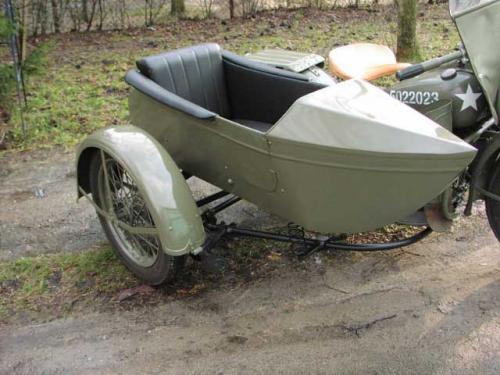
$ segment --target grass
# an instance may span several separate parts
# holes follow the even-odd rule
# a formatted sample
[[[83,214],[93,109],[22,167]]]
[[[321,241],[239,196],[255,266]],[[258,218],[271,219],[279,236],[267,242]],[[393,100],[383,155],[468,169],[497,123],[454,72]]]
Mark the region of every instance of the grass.
[[[224,271],[220,271],[213,274],[203,270],[203,266],[195,262],[187,265],[176,281],[163,287],[154,289],[143,286],[123,265],[111,249],[107,246],[78,253],[60,253],[21,258],[16,260],[0,262],[0,324],[21,320],[33,320],[38,321],[66,316],[70,314],[111,309],[119,307],[127,308],[166,301],[168,297],[177,299],[194,296],[217,287],[224,288],[236,284],[243,284],[262,277],[269,279],[272,273],[291,266],[308,270],[314,262],[300,261],[295,254],[302,246],[264,240],[244,238],[236,240],[224,241],[213,252],[225,259]],[[372,232],[352,234],[345,239],[349,242],[364,243],[393,241],[416,234],[422,228],[394,225]],[[279,233],[288,233],[288,227],[271,229]],[[122,300],[121,295],[132,292],[128,299]],[[325,260],[336,258],[335,252],[330,257],[327,252]]]
[[[19,314],[57,316],[74,309],[76,304],[80,307],[98,305],[98,300],[111,299],[120,290],[137,285],[137,281],[125,268],[109,248],[106,247],[76,254],[66,253],[21,258],[17,260],[0,263],[0,319]]]
[[[110,32],[82,34],[75,33],[49,37],[48,41],[53,45],[46,59],[48,63],[44,72],[28,79],[29,107],[25,114],[28,131],[26,138],[22,133],[19,113],[13,112],[9,127],[9,148],[16,150],[59,146],[72,147],[92,131],[108,125],[126,123],[128,118],[127,103],[128,88],[123,79],[126,71],[134,66],[135,60],[141,57],[182,46],[211,41],[218,42],[226,48],[240,54],[251,52],[264,48],[279,48],[318,53],[324,56],[335,46],[360,41],[386,44],[394,48],[396,31],[395,14],[391,8],[377,7],[358,10],[344,9],[322,11],[311,9],[283,10],[263,12],[256,19],[239,19],[228,21],[213,19],[203,21],[189,20],[170,21],[167,26],[150,29],[137,29],[124,32]],[[427,6],[422,8],[418,24],[418,35],[422,58],[427,59],[450,51],[458,44],[459,38],[444,6]],[[387,85],[394,81],[389,79],[377,83]]]
[[[71,146],[91,132],[104,126],[124,122],[127,116],[126,85],[123,79],[117,79],[118,71],[122,72],[128,68],[113,62],[110,66],[104,65],[101,61],[109,61],[102,59],[99,63],[94,65],[78,62],[71,69],[67,66],[60,69],[50,69],[41,77],[35,79],[29,83],[29,107],[25,115],[25,120],[29,127],[28,138],[24,138],[19,125],[19,113],[15,113],[14,120],[17,124],[12,131],[13,143],[19,147],[49,147],[56,145]]]
[[[294,255],[286,256],[288,245],[264,240],[241,239],[237,241],[225,241],[213,251],[226,260],[223,272],[211,273],[203,270],[203,266],[196,262],[188,263],[180,276],[174,282],[159,288],[146,288],[146,293],[139,292],[124,300],[120,299],[122,295],[134,290],[145,288],[124,266],[112,250],[107,246],[78,253],[60,253],[21,258],[16,260],[0,262],[0,324],[21,321],[37,321],[57,318],[80,313],[155,304],[173,298],[178,299],[195,296],[207,290],[245,283],[292,263],[298,266],[307,267],[307,265],[298,261]]]
[[[56,318],[79,312],[100,311],[112,308],[132,308],[137,305],[154,304],[165,300],[169,296],[177,299],[196,295],[206,290],[236,282],[240,283],[256,277],[253,271],[283,266],[285,264],[276,262],[275,251],[283,250],[281,246],[264,241],[245,240],[230,242],[217,249],[228,260],[224,274],[214,274],[203,272],[197,263],[187,265],[182,274],[176,281],[163,287],[153,289],[142,285],[123,265],[114,253],[108,246],[79,253],[62,253],[21,258],[16,260],[0,262],[0,324],[20,321],[33,320],[37,321]],[[140,292],[122,301],[121,296],[139,288]]]

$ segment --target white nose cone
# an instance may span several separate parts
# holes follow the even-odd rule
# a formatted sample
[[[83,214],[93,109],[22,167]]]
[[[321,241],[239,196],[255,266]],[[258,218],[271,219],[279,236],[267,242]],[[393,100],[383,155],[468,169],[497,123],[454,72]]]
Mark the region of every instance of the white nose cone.
[[[355,79],[322,89],[302,97],[295,102],[289,110],[270,131],[269,135],[273,137],[336,148],[360,151],[397,154],[434,155],[438,157],[453,156],[454,158],[471,160],[475,154],[476,149],[428,118],[406,105],[393,98],[385,92],[364,81]]]

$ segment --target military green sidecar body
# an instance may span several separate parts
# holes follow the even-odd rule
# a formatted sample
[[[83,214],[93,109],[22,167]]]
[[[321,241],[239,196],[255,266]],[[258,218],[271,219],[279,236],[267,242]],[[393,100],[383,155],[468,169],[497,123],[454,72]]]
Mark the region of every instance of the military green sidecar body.
[[[423,116],[391,98],[387,94],[365,82],[352,80],[332,87],[324,88],[299,98],[277,122],[264,129],[247,126],[247,121],[263,122],[258,119],[231,120],[218,115],[210,119],[200,119],[164,105],[136,89],[130,97],[131,121],[154,136],[165,147],[181,169],[308,229],[323,232],[353,232],[372,229],[391,223],[410,214],[439,194],[470,162],[476,150]]]
[[[307,229],[322,232],[354,232],[373,229],[403,218],[421,207],[441,193],[472,160],[477,150],[440,126],[365,81],[352,80],[331,86],[311,82],[304,76],[269,67],[223,51],[218,45],[208,44],[178,50],[140,60],[137,69],[130,71],[125,79],[133,87],[129,102],[131,121],[136,128],[138,138],[148,142],[133,142],[134,128],[112,128],[96,134],[80,147],[80,187],[84,194],[91,191],[85,184],[85,157],[90,149],[100,149],[123,162],[134,171],[140,189],[144,192],[165,241],[175,220],[180,220],[184,239],[173,246],[163,247],[171,255],[184,248],[187,253],[200,244],[200,221],[193,210],[194,204],[175,204],[186,199],[188,186],[179,179],[179,170],[202,179]],[[171,205],[161,203],[167,199]]]

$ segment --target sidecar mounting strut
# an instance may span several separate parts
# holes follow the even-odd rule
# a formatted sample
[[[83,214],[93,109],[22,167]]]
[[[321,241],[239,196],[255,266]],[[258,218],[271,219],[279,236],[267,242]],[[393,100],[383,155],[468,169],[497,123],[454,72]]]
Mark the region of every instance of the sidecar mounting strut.
[[[324,240],[291,236],[275,233],[237,227],[232,225],[223,224],[212,224],[206,223],[205,228],[214,234],[218,241],[208,240],[204,246],[204,251],[210,251],[211,248],[215,247],[219,240],[227,236],[234,237],[247,237],[265,239],[281,242],[285,242],[299,244],[303,244],[308,247],[299,253],[299,257],[304,257],[318,251],[327,249],[334,250],[367,252],[372,251],[387,251],[408,246],[423,239],[431,233],[432,229],[428,227],[411,237],[402,240],[384,243],[353,244],[344,242],[335,236]]]
[[[257,238],[302,245],[306,248],[296,254],[302,258],[322,250],[362,251],[362,252],[391,250],[408,246],[421,240],[427,236],[432,232],[431,228],[427,227],[413,236],[401,240],[383,243],[375,243],[351,244],[344,241],[345,235],[334,236],[324,239],[319,239],[307,238],[304,236],[282,234],[256,230],[247,228],[240,228],[233,224],[217,223],[215,215],[232,205],[238,202],[240,198],[234,195],[219,204],[207,210],[202,214],[205,228],[209,234],[202,250],[208,252],[213,248],[225,237],[244,237]],[[219,199],[227,195],[218,192],[197,202],[199,207]]]

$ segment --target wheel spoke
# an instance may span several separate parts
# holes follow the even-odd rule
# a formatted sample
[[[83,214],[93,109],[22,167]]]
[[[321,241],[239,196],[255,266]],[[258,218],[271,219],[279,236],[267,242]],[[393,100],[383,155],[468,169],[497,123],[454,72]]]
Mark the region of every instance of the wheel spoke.
[[[146,202],[140,193],[133,179],[127,171],[114,159],[102,153],[102,177],[101,182],[102,190],[106,196],[107,210],[112,212],[117,219],[124,224],[130,227],[134,227],[155,228],[155,224],[147,207]],[[157,235],[132,233],[119,224],[112,221],[110,223],[113,227],[128,254],[133,260],[139,264],[149,266],[153,264],[161,250],[160,242]]]
[[[134,235],[136,236],[146,243],[146,244],[150,246],[147,247],[150,251],[151,249],[150,253],[158,250],[159,247],[157,243],[155,244],[150,241],[145,237],[139,234]]]

